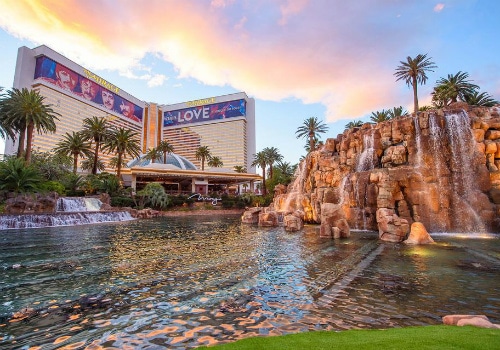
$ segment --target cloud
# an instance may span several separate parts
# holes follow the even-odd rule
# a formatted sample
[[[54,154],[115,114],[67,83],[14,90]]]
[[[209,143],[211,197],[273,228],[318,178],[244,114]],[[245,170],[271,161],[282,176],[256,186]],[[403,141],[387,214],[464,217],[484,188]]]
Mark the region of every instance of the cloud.
[[[96,3],[71,0],[60,2],[52,0],[33,0],[28,2],[12,1],[4,5],[0,14],[0,26],[12,34],[39,44],[45,44],[84,66],[94,70],[113,69],[133,78],[148,81],[148,86],[160,86],[167,78],[164,73],[144,66],[144,58],[149,54],[172,64],[178,74],[177,79],[193,78],[204,84],[218,86],[230,86],[258,99],[277,101],[295,97],[306,103],[323,103],[326,107],[328,121],[358,118],[380,109],[412,103],[411,91],[401,82],[396,82],[393,75],[395,67],[406,57],[428,52],[438,33],[427,28],[431,19],[426,16],[427,6],[409,2],[384,1],[366,3],[325,0],[254,0],[250,1],[214,0],[210,2],[149,0],[146,12],[142,1],[117,2],[109,1]],[[445,6],[439,3],[433,10],[441,11]],[[406,21],[395,20],[401,13]],[[430,39],[424,35],[433,34]]]
[[[439,4],[436,4],[433,10],[435,11],[433,12],[438,12],[438,13],[442,11],[445,7],[445,4],[441,3],[437,3]]]

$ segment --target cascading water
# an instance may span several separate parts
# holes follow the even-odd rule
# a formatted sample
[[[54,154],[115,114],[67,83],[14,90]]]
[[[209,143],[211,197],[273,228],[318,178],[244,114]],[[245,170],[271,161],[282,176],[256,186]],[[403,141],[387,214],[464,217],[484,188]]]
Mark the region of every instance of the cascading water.
[[[0,215],[0,229],[38,228],[45,227],[82,225],[98,223],[126,221],[135,219],[127,211],[99,212],[102,202],[96,198],[71,198],[63,197],[58,199],[56,213],[12,215]]]
[[[366,171],[374,169],[376,164],[374,164],[374,151],[375,153],[374,144],[374,134],[373,130],[368,134],[363,134],[363,150],[358,159],[356,167],[356,172]]]
[[[454,189],[459,198],[455,203],[456,211],[455,219],[460,227],[473,231],[486,232],[485,228],[480,217],[476,211],[473,204],[477,196],[481,193],[477,188],[475,181],[475,176],[474,155],[475,147],[472,133],[470,129],[470,121],[468,115],[464,110],[460,112],[446,115],[446,124],[445,126],[451,150],[451,157],[450,161],[451,173]],[[473,220],[472,224],[469,220]]]
[[[306,162],[304,161],[298,164],[298,166],[295,172],[295,179],[286,195],[286,199],[279,209],[282,212],[289,212],[293,210],[302,209],[300,206],[300,199],[302,195],[303,191],[304,182],[305,176],[305,172],[304,170]]]

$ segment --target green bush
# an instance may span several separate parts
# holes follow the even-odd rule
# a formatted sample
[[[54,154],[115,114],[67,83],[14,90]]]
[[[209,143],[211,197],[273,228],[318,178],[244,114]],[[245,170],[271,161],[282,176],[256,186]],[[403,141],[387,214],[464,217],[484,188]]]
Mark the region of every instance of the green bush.
[[[135,207],[135,203],[133,199],[129,197],[115,196],[116,197],[111,197],[111,206],[116,207]]]
[[[39,186],[41,191],[44,192],[56,192],[61,196],[65,196],[66,194],[66,190],[65,186],[61,183],[57,181],[45,181],[47,182],[42,182],[40,186]]]

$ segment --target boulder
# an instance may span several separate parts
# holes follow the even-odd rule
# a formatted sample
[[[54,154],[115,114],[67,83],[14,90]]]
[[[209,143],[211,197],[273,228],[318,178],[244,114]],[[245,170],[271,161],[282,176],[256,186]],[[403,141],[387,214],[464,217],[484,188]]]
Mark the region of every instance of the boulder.
[[[258,224],[259,220],[259,213],[264,209],[260,207],[252,207],[254,208],[249,208],[243,213],[242,218],[242,223],[249,224]]]
[[[260,212],[258,218],[258,225],[262,227],[274,227],[278,226],[278,216],[276,212]]]
[[[434,243],[434,241],[427,231],[424,225],[420,222],[415,222],[411,225],[410,232],[410,233],[408,237],[403,243],[410,244],[427,244]]]
[[[376,219],[378,224],[379,232],[379,238],[384,241],[393,242],[399,242],[403,241],[407,234],[409,229],[408,221],[400,218],[396,215],[394,209],[382,208],[377,210],[376,215]]]
[[[295,215],[291,214],[284,216],[284,226],[286,231],[291,231],[289,232],[298,231],[300,230],[304,227],[303,222],[301,218]]]

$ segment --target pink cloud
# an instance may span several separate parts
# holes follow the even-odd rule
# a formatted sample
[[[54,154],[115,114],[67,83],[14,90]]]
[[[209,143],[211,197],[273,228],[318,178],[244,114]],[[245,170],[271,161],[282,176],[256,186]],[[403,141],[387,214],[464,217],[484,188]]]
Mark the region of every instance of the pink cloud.
[[[445,4],[441,3],[437,3],[439,4],[436,4],[433,10],[435,11],[433,12],[440,12],[445,8]]]
[[[406,16],[406,21],[394,20],[397,15],[415,9],[405,2],[383,1],[377,4],[326,0],[254,0],[250,2],[215,0],[211,2],[149,0],[145,10],[143,2],[100,2],[100,6],[79,1],[34,0],[29,2],[11,2],[4,6],[0,15],[0,26],[18,36],[49,46],[90,69],[111,69],[126,71],[140,66],[141,59],[148,53],[153,53],[174,65],[182,78],[189,77],[211,85],[229,85],[259,99],[278,101],[290,97],[298,98],[307,103],[323,103],[327,108],[327,121],[351,118],[358,118],[375,110],[397,106],[411,102],[411,91],[393,78],[394,69],[406,56],[427,52],[420,45],[417,52],[408,52],[413,42],[424,42],[419,36],[426,21],[417,16]],[[162,83],[161,72],[151,72],[151,77],[157,77],[151,85]]]

